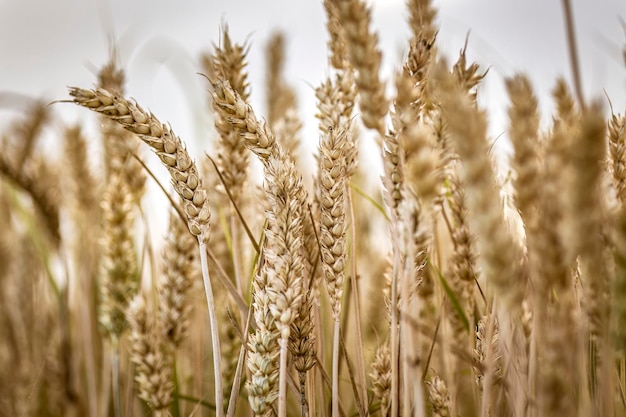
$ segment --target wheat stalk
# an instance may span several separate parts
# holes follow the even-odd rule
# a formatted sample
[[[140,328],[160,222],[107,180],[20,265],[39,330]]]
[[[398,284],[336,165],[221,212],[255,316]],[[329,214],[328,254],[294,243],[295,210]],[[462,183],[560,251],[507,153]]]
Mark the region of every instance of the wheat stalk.
[[[203,187],[197,168],[181,141],[169,128],[150,113],[123,97],[102,89],[89,90],[73,87],[69,89],[75,103],[108,117],[137,135],[154,150],[161,161],[169,171],[174,188],[184,202],[183,209],[187,217],[189,231],[198,238],[200,257],[211,326],[215,379],[215,398],[218,417],[223,414],[223,399],[221,375],[221,357],[217,322],[207,260],[206,245],[209,239],[210,227],[210,210],[206,191]]]

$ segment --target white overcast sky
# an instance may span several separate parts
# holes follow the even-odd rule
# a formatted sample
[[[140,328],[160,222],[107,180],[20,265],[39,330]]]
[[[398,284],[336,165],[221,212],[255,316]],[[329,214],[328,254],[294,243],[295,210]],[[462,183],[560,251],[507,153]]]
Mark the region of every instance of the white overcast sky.
[[[169,122],[197,156],[200,149],[206,149],[210,122],[206,115],[206,81],[197,75],[199,54],[218,41],[220,23],[227,22],[234,41],[251,40],[249,70],[252,88],[252,103],[258,113],[264,114],[264,46],[271,32],[278,28],[288,35],[286,76],[299,93],[301,115],[305,121],[305,135],[309,143],[317,143],[313,89],[327,74],[325,18],[320,0],[0,0],[0,92],[12,92],[54,100],[67,98],[66,85],[90,87],[95,83],[95,70],[108,59],[110,34],[114,33],[128,78],[127,93],[162,119]],[[468,55],[482,66],[491,68],[488,81],[480,90],[481,101],[490,107],[491,133],[495,138],[505,127],[506,98],[503,94],[502,76],[510,76],[516,71],[525,71],[533,81],[544,111],[552,109],[549,94],[557,75],[570,75],[560,0],[444,0],[434,2],[439,9],[438,23],[440,27],[438,43],[444,54],[455,59],[467,33],[471,31]],[[626,38],[619,19],[626,19],[626,2],[622,0],[572,0],[580,49],[585,93],[588,97],[603,97],[603,88],[607,91],[617,111],[623,112],[626,101],[626,74],[620,51]],[[372,0],[374,29],[379,34],[384,57],[383,77],[388,79],[400,62],[408,36],[407,15],[403,0]],[[86,119],[89,113],[70,104],[59,104],[54,108],[68,120]],[[7,111],[0,109],[2,116],[5,121]]]

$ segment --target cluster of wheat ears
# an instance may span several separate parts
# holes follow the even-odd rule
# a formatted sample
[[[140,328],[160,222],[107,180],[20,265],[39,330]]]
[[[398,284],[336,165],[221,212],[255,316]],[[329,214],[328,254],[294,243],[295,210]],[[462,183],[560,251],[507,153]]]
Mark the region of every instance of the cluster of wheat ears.
[[[431,416],[626,416],[626,118],[598,102],[585,102],[577,82],[573,94],[563,80],[556,80],[553,96],[556,110],[549,128],[541,131],[538,102],[529,79],[521,73],[507,79],[509,138],[513,148],[509,176],[498,175],[490,148],[486,116],[475,99],[485,72],[467,60],[464,48],[452,66],[437,51],[436,11],[428,0],[407,2],[411,37],[390,89],[380,77],[381,55],[368,8],[362,0],[326,0],[330,75],[316,88],[319,147],[315,172],[304,172],[298,154],[302,136],[295,94],[283,75],[285,37],[276,34],[267,45],[267,117],[263,120],[249,104],[246,42],[236,43],[225,28],[213,50],[201,57],[217,137],[206,153],[194,160],[171,126],[124,95],[124,73],[114,58],[100,70],[95,89],[69,88],[70,101],[98,114],[104,164],[93,164],[84,130],[78,125],[63,129],[58,160],[41,153],[36,142],[58,104],[36,103],[3,134],[0,164],[0,416],[300,416],[304,417]],[[171,184],[159,184],[171,204],[149,210],[170,210],[169,228],[160,245],[154,245],[144,197],[147,181],[159,181],[145,162],[147,144],[171,175]],[[359,156],[359,129],[375,139],[383,169],[380,182],[368,185]]]

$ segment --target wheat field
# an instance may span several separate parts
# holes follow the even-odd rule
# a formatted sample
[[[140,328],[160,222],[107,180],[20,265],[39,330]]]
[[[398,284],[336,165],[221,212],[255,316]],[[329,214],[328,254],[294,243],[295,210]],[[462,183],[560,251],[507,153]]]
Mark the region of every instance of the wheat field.
[[[315,165],[305,163],[306,139],[297,93],[285,74],[288,36],[277,31],[265,45],[265,114],[251,105],[249,67],[250,39],[235,39],[223,23],[218,40],[199,60],[214,140],[195,156],[164,115],[155,115],[126,92],[126,72],[115,53],[99,68],[91,86],[69,86],[65,98],[35,101],[3,130],[0,163],[0,416],[86,416],[349,417],[626,416],[626,118],[607,90],[586,98],[582,86],[571,5],[563,0],[573,83],[557,78],[550,93],[554,111],[547,124],[529,76],[520,71],[505,79],[507,127],[505,136],[513,151],[507,160],[496,154],[486,111],[478,99],[490,68],[467,58],[467,41],[452,58],[439,52],[437,10],[429,0],[408,0],[404,16],[412,32],[391,78],[381,77],[382,54],[369,5],[362,0],[323,0],[327,35],[327,77],[314,86],[316,104]],[[97,120],[97,133],[80,124],[62,124],[54,110],[72,105]],[[52,129],[59,158],[51,157],[40,145],[43,130]],[[364,141],[382,166],[379,174],[366,160]],[[166,203],[158,206],[147,194],[151,186]],[[93,143],[101,147],[101,162],[93,164]],[[167,219],[167,225],[154,225],[154,212]]]

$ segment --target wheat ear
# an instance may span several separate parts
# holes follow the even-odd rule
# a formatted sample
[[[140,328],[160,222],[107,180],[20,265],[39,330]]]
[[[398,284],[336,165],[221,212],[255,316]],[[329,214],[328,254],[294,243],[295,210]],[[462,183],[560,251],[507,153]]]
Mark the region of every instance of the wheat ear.
[[[247,176],[248,160],[248,152],[236,133],[222,115],[216,102],[211,102],[215,117],[215,127],[220,136],[216,146],[217,156],[217,164],[220,169],[226,185],[238,203]],[[204,57],[204,64],[209,80],[213,83],[220,79],[228,80],[233,89],[246,101],[249,95],[246,67],[246,58],[248,50],[248,44],[241,45],[232,42],[226,26],[223,31],[223,40],[221,46],[215,47],[215,51],[211,55]]]
[[[249,154],[237,133],[224,118],[220,112],[216,102],[211,100],[216,129],[219,134],[219,138],[216,145],[217,163],[224,181],[224,187],[229,191],[233,198],[233,202],[230,206],[229,221],[230,225],[232,262],[237,288],[241,294],[246,294],[247,288],[243,278],[242,265],[241,226],[236,217],[236,207],[241,208],[244,201],[243,197],[248,174]],[[241,44],[233,43],[230,37],[227,25],[223,30],[223,37],[221,46],[215,46],[215,51],[203,61],[210,81],[215,83],[219,78],[228,80],[232,87],[246,100],[249,95],[248,75],[246,69],[247,63],[248,43]]]
[[[278,342],[280,334],[276,326],[274,315],[270,312],[270,299],[267,290],[269,275],[267,263],[263,262],[254,279],[253,286],[253,299],[252,306],[254,310],[254,317],[257,327],[256,332],[250,336],[248,344],[249,351],[247,366],[251,376],[246,383],[249,404],[255,416],[267,416],[273,413],[273,404],[278,397],[278,384],[279,374],[278,363],[280,352]],[[263,254],[268,243],[266,239],[261,254]]]
[[[463,161],[462,171],[462,179],[467,191],[469,209],[472,214],[470,226],[479,238],[480,258],[488,281],[493,285],[496,293],[508,308],[517,309],[521,304],[523,285],[521,263],[521,249],[504,227],[504,221],[500,206],[500,199],[495,184],[494,174],[489,156],[487,140],[487,127],[485,114],[477,109],[470,94],[465,91],[466,84],[447,72],[444,64],[440,64],[434,75],[437,82],[437,91],[450,134]]]
[[[173,384],[171,374],[171,356],[167,346],[161,326],[161,322],[157,317],[154,310],[148,307],[142,294],[138,294],[129,304],[127,315],[131,330],[130,342],[131,360],[136,365],[136,380],[139,390],[139,396],[157,411],[164,411],[172,401]]]
[[[302,237],[303,208],[300,204],[297,195],[302,186],[298,177],[293,175],[294,168],[289,166],[291,162],[271,156],[268,161],[265,171],[265,187],[270,209],[266,211],[267,225],[265,234],[269,243],[265,248],[264,255],[269,277],[266,287],[270,302],[270,310],[274,317],[277,329],[280,333],[279,400],[278,417],[286,417],[286,395],[288,342],[292,325],[298,315],[303,297],[303,280]]]
[[[189,229],[198,239],[202,270],[211,326],[215,379],[215,398],[218,417],[223,416],[223,399],[221,375],[221,359],[219,339],[213,294],[209,277],[206,248],[210,231],[210,210],[206,191],[203,187],[197,168],[181,141],[171,130],[169,126],[161,122],[154,116],[126,98],[103,89],[90,90],[70,87],[69,91],[75,103],[110,118],[137,135],[154,150],[171,175],[174,188],[184,202],[183,206]]]
[[[241,96],[233,90],[227,81],[220,80],[212,85],[212,97],[218,105],[223,116],[238,133],[241,139],[249,150],[256,154],[265,167],[270,155],[284,161],[292,170],[291,175],[301,178],[285,149],[277,142],[273,133],[264,122],[257,119],[251,106],[243,100]],[[305,277],[310,278],[312,273],[313,267],[317,262],[318,254],[313,223],[309,215],[305,215],[303,220],[305,264]],[[304,188],[300,187],[297,194],[300,203],[305,209],[309,207],[308,197]]]
[[[128,304],[137,291],[139,279],[139,274],[135,249],[132,232],[135,219],[131,196],[125,183],[120,176],[115,176],[110,179],[105,191],[102,206],[103,215],[102,260],[100,287],[101,298],[100,303],[99,322],[113,343],[115,350],[127,324],[126,317],[126,311]]]
[[[515,190],[515,202],[527,227],[534,227],[536,222],[534,202],[538,200],[539,148],[538,133],[539,123],[538,104],[530,83],[527,77],[520,74],[505,81],[511,104],[509,111],[509,135],[515,150],[513,160],[513,167],[517,175],[514,180]]]
[[[451,415],[452,401],[450,397],[446,383],[438,376],[434,375],[426,384],[428,389],[429,398],[432,406],[432,413],[433,417],[447,417]]]
[[[327,30],[330,36],[330,38],[327,43],[330,53],[329,62],[334,69],[343,70],[350,70],[350,63],[349,63],[344,30],[341,24],[336,7],[333,0],[324,0],[324,6],[327,17]]]
[[[332,384],[332,417],[337,417],[339,412],[338,403],[339,396],[338,385],[340,317],[342,306],[343,284],[346,258],[345,193],[347,163],[345,155],[348,131],[344,130],[329,129],[328,134],[324,136],[320,144],[320,156],[319,161],[321,194],[320,201],[321,216],[320,221],[320,247],[323,272],[329,295],[334,322]]]
[[[121,175],[133,197],[133,201],[138,205],[145,191],[146,174],[141,164],[134,156],[138,151],[140,143],[133,134],[105,116],[100,116],[101,121],[100,128],[104,152],[104,159],[106,176]],[[125,75],[123,70],[119,68],[115,59],[111,57],[110,61],[98,72],[98,86],[112,92],[123,94],[124,90]]]
[[[626,199],[626,118],[622,115],[613,113],[609,121],[608,128],[609,147],[612,165],[613,182],[618,200],[623,204]]]
[[[351,66],[357,71],[356,82],[358,89],[363,122],[366,127],[376,130],[382,135],[385,129],[385,117],[388,111],[388,104],[385,95],[385,87],[379,76],[379,70],[381,62],[381,53],[378,48],[378,36],[370,31],[371,15],[370,9],[360,0],[332,0],[333,5],[336,9],[344,33]]]
[[[195,250],[195,239],[188,232],[184,223],[174,210],[170,214],[170,224],[165,246],[163,250],[163,273],[159,282],[159,294],[160,298],[159,313],[166,339],[172,346],[173,350],[179,347],[186,335],[189,322],[190,311],[192,304],[190,291],[195,281],[198,277],[198,271],[196,267],[197,257]]]
[[[275,32],[270,38],[266,46],[267,65],[266,72],[266,82],[267,88],[266,101],[268,112],[268,122],[271,128],[275,129],[277,123],[281,118],[285,116],[287,110],[296,108],[296,97],[294,91],[286,83],[284,79],[285,47],[285,35],[280,32]]]

